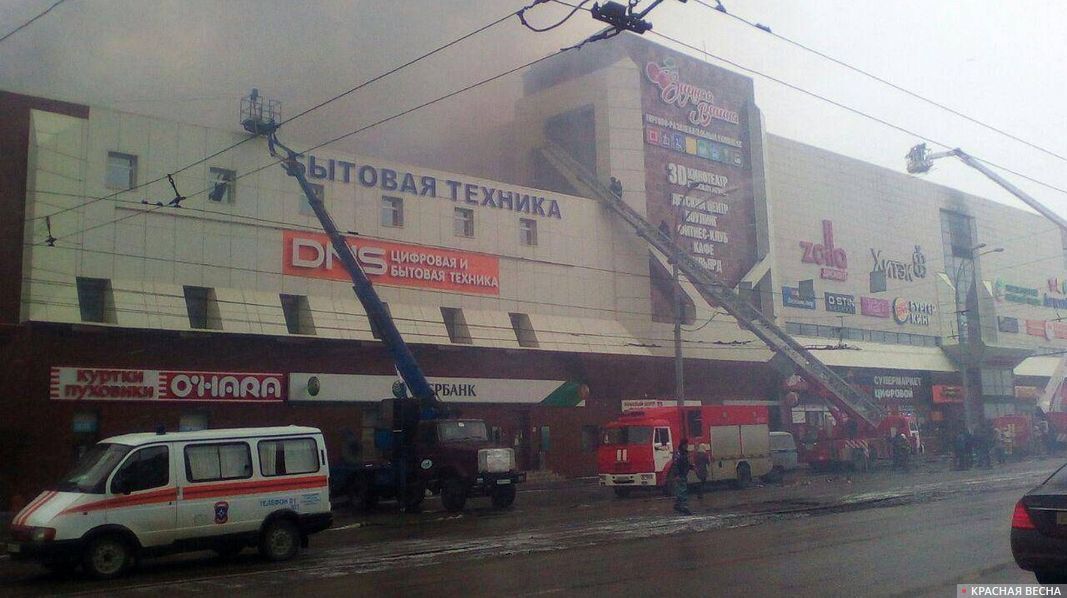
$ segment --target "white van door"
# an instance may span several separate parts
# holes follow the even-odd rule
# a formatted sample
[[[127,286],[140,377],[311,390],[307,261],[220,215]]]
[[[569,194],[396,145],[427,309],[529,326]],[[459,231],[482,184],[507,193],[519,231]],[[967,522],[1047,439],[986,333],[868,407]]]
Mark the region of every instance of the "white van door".
[[[201,442],[191,442],[183,446],[178,461],[181,466],[181,485],[178,503],[178,525],[182,539],[210,537],[251,530],[262,521],[261,511],[254,505],[258,498],[252,493],[255,485],[251,448],[246,440],[213,440]]]
[[[122,526],[134,532],[142,546],[157,546],[172,543],[176,519],[176,504],[177,492],[175,474],[171,457],[171,448],[167,445],[154,445],[132,451],[114,473],[108,485],[109,498],[105,516],[106,523]]]

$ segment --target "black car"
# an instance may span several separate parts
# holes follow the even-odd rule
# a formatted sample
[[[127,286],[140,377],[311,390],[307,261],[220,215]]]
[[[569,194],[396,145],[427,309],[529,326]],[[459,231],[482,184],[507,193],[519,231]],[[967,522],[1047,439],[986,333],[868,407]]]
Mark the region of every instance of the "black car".
[[[1015,560],[1020,567],[1034,572],[1038,583],[1067,583],[1067,464],[1059,469],[1040,485],[1031,490],[1017,502],[1012,518],[1011,547]]]

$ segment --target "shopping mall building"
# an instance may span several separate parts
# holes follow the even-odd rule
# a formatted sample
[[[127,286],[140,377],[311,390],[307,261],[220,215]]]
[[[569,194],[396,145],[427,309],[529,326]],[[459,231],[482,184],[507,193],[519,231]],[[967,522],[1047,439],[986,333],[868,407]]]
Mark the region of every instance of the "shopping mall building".
[[[1058,229],[1037,215],[765,133],[750,79],[634,37],[623,37],[550,60],[526,74],[512,134],[514,172],[503,181],[321,149],[302,158],[312,180],[441,398],[464,415],[485,418],[499,441],[515,447],[522,466],[572,476],[593,474],[597,427],[625,407],[674,397],[672,280],[669,264],[597,201],[577,195],[571,176],[545,159],[544,147],[562,148],[603,180],[618,178],[628,204],[674,234],[684,248],[888,409],[915,413],[931,439],[961,419],[959,319],[976,343],[965,357],[987,416],[1032,411],[1036,394],[1058,359],[1030,356],[1066,349],[1067,253]],[[294,179],[271,163],[265,142],[258,138],[198,164],[198,160],[246,137],[240,127],[219,130],[0,91],[0,390],[0,510],[58,476],[84,447],[103,437],[134,430],[299,424],[322,427],[335,451],[346,429],[371,443],[379,399],[389,396],[396,372]],[[703,302],[682,280],[686,400],[779,405],[783,370],[771,366],[771,352],[730,317]],[[824,408],[806,399],[774,422],[783,428]],[[186,199],[174,208],[168,172]]]

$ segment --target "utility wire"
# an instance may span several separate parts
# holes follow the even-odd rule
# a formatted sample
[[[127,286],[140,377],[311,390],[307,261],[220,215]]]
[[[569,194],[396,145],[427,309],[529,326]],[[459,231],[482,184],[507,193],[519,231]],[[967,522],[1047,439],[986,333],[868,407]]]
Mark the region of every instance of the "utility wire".
[[[526,11],[534,6],[548,2],[550,0],[535,0],[532,4],[520,10],[516,13],[523,25],[532,31],[540,33],[550,31],[559,27],[565,23],[587,4],[590,0],[582,0],[575,6],[571,6],[572,10],[568,14],[555,24],[540,28],[534,26],[529,23],[524,15]]]
[[[984,122],[951,107],[928,98],[892,82],[884,78],[854,66],[841,60],[763,27],[742,17],[719,8],[721,3],[717,6],[713,6],[704,0],[696,0],[696,3],[757,29],[793,46],[820,57],[870,79],[885,85],[916,99],[945,111],[958,117],[1004,136],[1062,161],[1067,161],[1067,157],[1029,141],[1009,132]]]
[[[803,94],[809,96],[890,128],[946,149],[953,149],[955,145],[937,140],[840,102],[806,89],[794,84],[767,74],[707,51],[660,32],[653,29],[650,33],[696,52],[710,57],[744,71],[766,79]],[[971,154],[972,157],[979,160],[985,164],[1047,188],[1067,195],[1067,188],[1054,185],[1024,174],[1017,171]]]
[[[67,0],[58,0],[45,10],[35,16],[0,38],[0,43],[2,43],[6,40],[20,31],[46,15],[54,9],[65,2]]]
[[[462,36],[357,85],[278,123],[278,127],[292,122],[331,103],[349,95],[416,63],[421,61],[501,23],[516,15],[520,11],[514,11]],[[87,206],[97,202],[112,199],[118,196],[165,180],[167,174],[144,183],[101,197],[95,197],[88,201],[47,215],[53,216]],[[172,176],[183,172],[234,149],[243,144],[258,137],[248,136],[211,154],[168,174]],[[34,219],[40,219],[45,217],[41,216]]]

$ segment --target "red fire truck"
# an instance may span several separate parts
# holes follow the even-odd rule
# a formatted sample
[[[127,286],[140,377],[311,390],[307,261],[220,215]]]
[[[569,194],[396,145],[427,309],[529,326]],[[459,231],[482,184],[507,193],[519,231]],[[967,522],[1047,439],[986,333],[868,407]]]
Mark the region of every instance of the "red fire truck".
[[[821,469],[836,465],[847,465],[858,471],[866,470],[871,460],[892,458],[893,439],[903,433],[910,449],[916,455],[924,450],[914,416],[875,410],[860,411],[841,401],[833,394],[825,391],[797,376],[791,376],[785,383],[788,407],[793,407],[799,392],[808,391],[825,403],[827,409],[823,411],[808,411],[804,421],[793,421],[793,431],[797,442],[799,459],[814,469]]]
[[[768,474],[772,468],[769,443],[768,414],[765,407],[747,406],[687,406],[683,407],[656,407],[626,412],[604,427],[597,458],[600,485],[612,487],[617,496],[625,496],[635,487],[658,487],[668,491],[674,455],[681,437],[688,438],[690,450],[694,455],[701,445],[706,445],[709,456],[708,480],[733,480],[740,486],[746,486],[753,478]],[[699,483],[694,471],[689,473],[689,483]]]

